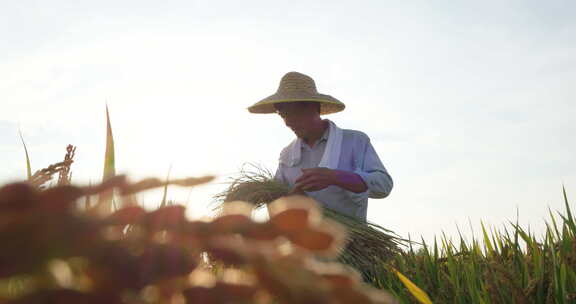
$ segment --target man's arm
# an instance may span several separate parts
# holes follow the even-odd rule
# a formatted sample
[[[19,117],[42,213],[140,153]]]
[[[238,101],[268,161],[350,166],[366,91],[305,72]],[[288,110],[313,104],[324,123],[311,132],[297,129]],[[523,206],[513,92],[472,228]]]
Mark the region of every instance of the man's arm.
[[[369,191],[369,198],[384,198],[389,195],[393,187],[393,180],[382,163],[379,157],[368,138],[363,157],[363,163],[360,169],[356,169],[355,173],[361,177],[367,186]]]
[[[352,172],[350,171],[334,170],[326,168],[320,168],[302,169],[303,174],[296,180],[294,189],[298,189],[302,191],[316,191],[321,190],[329,186],[334,185],[355,193],[361,193],[369,190],[369,198],[383,198],[389,195],[393,187],[393,183],[392,179],[383,165],[367,137],[363,153],[359,156],[361,161],[359,168]]]
[[[367,191],[368,187],[362,177],[356,173],[340,170],[334,170],[336,177],[334,185],[355,193],[361,193]]]
[[[308,169],[302,169],[302,174],[296,181],[294,189],[304,191],[318,191],[332,185],[337,186],[352,192],[358,193],[365,192],[368,188],[361,176],[353,172],[323,168],[312,168]]]

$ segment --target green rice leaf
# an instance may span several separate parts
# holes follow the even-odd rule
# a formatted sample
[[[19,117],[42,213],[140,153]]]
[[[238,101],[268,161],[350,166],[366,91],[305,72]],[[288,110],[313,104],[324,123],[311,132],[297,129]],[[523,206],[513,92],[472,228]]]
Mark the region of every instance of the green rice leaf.
[[[493,255],[494,253],[494,249],[492,245],[491,241],[487,233],[484,225],[482,221],[481,224],[481,226],[483,234],[485,246],[486,252],[487,250],[488,255]]]
[[[107,122],[106,139],[106,144],[104,160],[103,176],[102,179],[103,182],[115,176],[115,162],[114,143],[111,125],[109,115],[108,107],[106,104],[106,118]],[[115,209],[114,194],[112,190],[102,192],[99,196],[97,207],[101,213],[105,214],[109,214]]]
[[[21,130],[19,130],[19,134],[24,148],[26,160],[27,172],[27,180],[31,180],[32,176],[31,172],[31,168],[29,156],[27,149]]]
[[[567,218],[567,219],[565,222],[570,228],[573,234],[576,234],[576,223],[575,223],[573,215],[572,216],[571,210],[569,205],[565,187],[563,185],[563,196],[566,208]]]
[[[167,197],[168,187],[169,183],[168,183],[170,175],[170,170],[171,172],[172,165],[170,165],[167,175],[166,179],[166,183],[164,186],[163,193],[163,197],[160,206],[160,208],[165,207],[167,204]]]
[[[409,291],[420,303],[427,304],[432,304],[432,302],[427,294],[415,284],[411,281],[405,276],[397,270],[393,268],[393,270],[400,280],[406,287]]]
[[[109,115],[108,107],[106,104],[106,115],[107,123],[106,140],[106,144],[104,161],[103,178],[103,182],[111,177],[115,176],[115,159],[114,142],[110,120]]]

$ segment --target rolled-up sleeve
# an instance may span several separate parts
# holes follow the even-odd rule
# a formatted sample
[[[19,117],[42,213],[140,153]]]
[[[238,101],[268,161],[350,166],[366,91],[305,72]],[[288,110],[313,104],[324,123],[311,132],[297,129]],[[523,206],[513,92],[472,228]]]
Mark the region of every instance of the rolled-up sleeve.
[[[388,197],[393,187],[393,181],[390,175],[382,163],[379,157],[369,139],[367,138],[365,145],[361,166],[354,171],[357,174],[364,180],[368,189],[368,196],[375,199]]]

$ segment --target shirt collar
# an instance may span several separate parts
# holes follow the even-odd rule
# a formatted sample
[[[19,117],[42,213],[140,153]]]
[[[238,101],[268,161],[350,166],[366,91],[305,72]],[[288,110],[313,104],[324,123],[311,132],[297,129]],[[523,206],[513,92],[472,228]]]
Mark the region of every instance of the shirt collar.
[[[319,141],[319,142],[326,141],[328,140],[330,127],[327,127],[325,131]]]
[[[314,147],[318,146],[316,145],[323,142],[327,142],[329,137],[329,132],[330,128],[328,127],[325,131],[322,136],[314,146]],[[298,138],[299,143],[301,147],[301,149],[304,149],[306,147],[308,147],[304,142],[302,139]]]

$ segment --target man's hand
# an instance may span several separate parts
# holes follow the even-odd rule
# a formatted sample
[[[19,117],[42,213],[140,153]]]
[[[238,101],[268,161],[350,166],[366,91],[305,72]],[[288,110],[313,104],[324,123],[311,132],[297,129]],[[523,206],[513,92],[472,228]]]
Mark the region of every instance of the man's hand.
[[[295,185],[292,191],[294,192],[311,191],[319,191],[333,185],[355,193],[359,193],[367,191],[368,187],[362,178],[357,173],[339,170],[334,170],[327,168],[319,168],[302,169],[303,174],[295,181]]]
[[[302,169],[302,175],[295,181],[295,185],[294,189],[299,189],[303,191],[318,191],[324,189],[329,186],[336,184],[336,171],[326,168],[311,168],[307,169]]]

